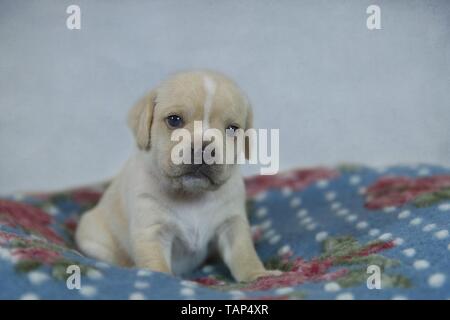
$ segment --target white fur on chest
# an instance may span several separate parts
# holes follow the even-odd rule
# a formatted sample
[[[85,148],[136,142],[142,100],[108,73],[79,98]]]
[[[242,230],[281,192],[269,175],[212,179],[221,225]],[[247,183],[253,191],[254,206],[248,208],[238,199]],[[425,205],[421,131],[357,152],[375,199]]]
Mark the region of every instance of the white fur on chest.
[[[175,209],[170,219],[170,224],[174,226],[172,230],[172,246],[170,254],[171,267],[173,274],[181,274],[189,272],[203,262],[208,255],[210,249],[218,228],[224,221],[226,215],[217,207],[218,203],[208,199],[205,203],[199,203],[195,205],[185,205]]]

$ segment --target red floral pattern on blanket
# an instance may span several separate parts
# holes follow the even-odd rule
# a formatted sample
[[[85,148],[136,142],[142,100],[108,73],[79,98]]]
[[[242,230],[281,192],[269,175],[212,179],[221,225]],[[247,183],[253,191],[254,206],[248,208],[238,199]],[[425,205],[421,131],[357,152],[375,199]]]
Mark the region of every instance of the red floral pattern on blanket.
[[[261,291],[279,288],[291,287],[310,282],[321,282],[336,281],[347,287],[353,286],[365,281],[366,277],[366,268],[367,264],[374,263],[388,268],[396,264],[394,260],[378,255],[382,251],[391,249],[395,246],[393,241],[376,241],[362,245],[357,242],[353,237],[335,237],[325,241],[323,254],[308,261],[298,257],[292,258],[293,253],[289,252],[271,259],[266,264],[267,269],[278,269],[283,271],[283,274],[279,276],[262,277],[248,284],[238,284],[212,276],[193,279],[198,283],[204,286],[213,287],[217,289],[226,290],[238,289],[244,291]],[[406,287],[409,285],[408,280],[400,275],[387,275],[393,286]],[[274,298],[281,299],[302,298],[301,292],[295,292],[280,296],[261,296],[260,299],[270,299]]]
[[[14,269],[20,273],[26,273],[39,268],[44,265],[50,267],[52,277],[61,280],[65,280],[69,275],[67,272],[67,266],[76,265],[80,268],[80,272],[83,274],[91,270],[95,270],[94,267],[85,265],[76,260],[65,256],[70,250],[65,246],[35,238],[19,236],[8,232],[0,231],[0,244],[8,250],[10,256],[14,266]]]
[[[63,244],[64,242],[62,238],[56,234],[56,232],[52,230],[51,225],[53,222],[52,217],[44,211],[39,208],[23,203],[6,200],[0,200],[0,224],[4,224],[13,227],[19,227],[26,231],[43,237],[48,240],[58,244]]]
[[[19,248],[12,250],[12,254],[21,261],[33,261],[48,265],[54,264],[57,260],[61,258],[61,254],[59,252],[49,249],[45,248],[33,247],[27,248]]]
[[[102,192],[97,191],[88,189],[89,188],[82,188],[75,190],[72,194],[72,199],[76,202],[81,205],[86,205],[91,206],[99,201],[102,195]]]
[[[290,188],[295,191],[302,190],[311,184],[320,180],[331,179],[336,177],[340,174],[337,170],[322,168],[316,168],[312,169],[302,169],[289,171],[285,173],[273,176],[263,175],[250,177],[245,179],[245,183],[247,191],[247,196],[252,197],[257,194],[270,188],[283,188],[285,187]]]
[[[429,199],[429,201],[437,200],[441,197],[448,196],[448,192],[450,187],[450,175],[437,175],[435,176],[415,178],[405,177],[382,177],[379,179],[367,189],[365,207],[372,210],[381,209],[387,207],[397,207],[403,205],[420,197],[429,196],[421,199]]]
[[[20,239],[20,237],[15,234],[11,233],[3,232],[5,231],[0,231],[0,244],[5,244],[16,239]]]
[[[276,288],[294,286],[310,281],[329,281],[337,279],[347,274],[348,270],[345,268],[332,272],[328,270],[333,266],[333,260],[329,259],[305,261],[300,258],[296,258],[292,263],[290,269],[279,276],[262,277],[242,289],[247,291],[266,290]],[[287,265],[290,261],[281,261]]]

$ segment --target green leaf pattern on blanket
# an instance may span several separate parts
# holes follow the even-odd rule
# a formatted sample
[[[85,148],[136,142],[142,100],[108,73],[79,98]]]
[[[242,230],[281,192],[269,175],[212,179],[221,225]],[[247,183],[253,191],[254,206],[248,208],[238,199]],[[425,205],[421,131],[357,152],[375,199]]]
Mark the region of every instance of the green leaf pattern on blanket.
[[[293,286],[309,282],[334,281],[342,288],[346,288],[365,284],[369,276],[366,269],[370,265],[377,265],[382,271],[381,283],[383,287],[394,287],[407,288],[411,286],[410,280],[403,275],[386,272],[390,269],[394,268],[401,263],[397,260],[391,259],[379,254],[379,252],[395,247],[392,241],[372,241],[363,245],[351,236],[340,236],[327,238],[323,244],[322,254],[308,261],[297,258],[281,256],[277,256],[267,260],[264,266],[268,269],[276,269],[286,272],[283,276],[261,278],[251,283],[236,283],[220,275],[211,275],[206,278],[195,279],[199,283],[215,289],[226,291],[231,290],[240,290],[244,291],[263,290]],[[307,293],[296,290],[283,295],[287,299],[307,298]]]

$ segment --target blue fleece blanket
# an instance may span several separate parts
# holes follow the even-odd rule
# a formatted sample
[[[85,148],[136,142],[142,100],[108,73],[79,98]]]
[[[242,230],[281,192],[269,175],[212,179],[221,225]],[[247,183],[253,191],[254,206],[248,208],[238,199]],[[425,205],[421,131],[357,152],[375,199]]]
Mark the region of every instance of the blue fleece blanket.
[[[450,169],[425,165],[392,167],[380,170],[353,165],[345,165],[335,169],[321,168],[294,170],[273,176],[252,177],[247,179],[248,204],[253,235],[257,250],[267,267],[285,271],[280,277],[261,278],[251,283],[235,283],[221,262],[208,262],[192,275],[183,279],[147,270],[134,268],[122,268],[84,257],[75,250],[73,235],[79,215],[97,202],[106,184],[92,186],[51,194],[18,194],[0,198],[0,299],[450,299]]]

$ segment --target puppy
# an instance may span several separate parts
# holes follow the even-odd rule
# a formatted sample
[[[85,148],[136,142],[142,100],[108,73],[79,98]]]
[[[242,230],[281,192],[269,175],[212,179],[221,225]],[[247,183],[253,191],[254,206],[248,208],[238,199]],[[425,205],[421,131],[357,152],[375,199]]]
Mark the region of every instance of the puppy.
[[[178,73],[159,85],[136,104],[129,113],[128,123],[137,142],[138,150],[128,161],[118,176],[113,180],[96,207],[83,215],[76,232],[76,241],[80,250],[88,256],[123,266],[135,266],[180,276],[192,271],[213,253],[218,253],[236,280],[245,282],[254,280],[258,277],[281,274],[276,270],[266,270],[255,251],[246,214],[244,183],[236,164],[206,164],[204,160],[199,164],[174,164],[171,157],[172,149],[178,143],[170,138],[174,130],[182,128],[190,132],[198,146],[196,151],[194,142],[189,147],[193,155],[203,155],[205,144],[202,136],[194,133],[194,121],[202,121],[202,129],[215,128],[224,133],[225,139],[234,139],[227,133],[238,128],[246,130],[252,126],[252,113],[250,105],[235,83],[219,73],[208,71]],[[214,152],[222,152],[220,146],[216,144]]]

